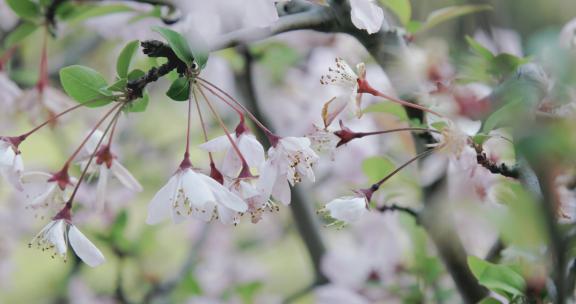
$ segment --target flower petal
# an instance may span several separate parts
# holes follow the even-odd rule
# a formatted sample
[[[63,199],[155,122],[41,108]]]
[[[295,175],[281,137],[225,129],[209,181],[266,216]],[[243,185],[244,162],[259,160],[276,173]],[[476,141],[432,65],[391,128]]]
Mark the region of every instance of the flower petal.
[[[198,146],[202,149],[209,152],[213,152],[224,151],[230,148],[231,144],[227,137],[228,136],[223,135],[215,138],[200,145]],[[235,139],[235,134],[231,134],[231,138]]]
[[[72,248],[78,257],[85,263],[91,267],[95,267],[100,265],[105,262],[105,258],[98,248],[89,240],[73,225],[71,225],[68,234],[69,241]]]
[[[104,209],[104,204],[105,204],[107,188],[109,175],[109,169],[103,164],[98,166],[100,167],[96,191],[95,210],[100,211]]]
[[[377,33],[380,29],[384,20],[384,14],[382,8],[380,7],[371,0],[350,0],[351,10],[351,19],[353,24],[359,29],[364,29],[370,34]]]
[[[217,198],[217,202],[232,210],[239,212],[245,212],[248,207],[246,203],[240,198],[236,195],[231,192],[223,186],[214,180],[210,177],[204,175],[200,175],[203,181],[208,185],[212,192]]]
[[[343,95],[341,95],[331,99],[323,105],[322,112],[322,117],[324,124],[324,128],[328,128],[334,120],[334,119],[338,117],[341,112],[345,109],[348,104],[348,98]]]
[[[113,160],[111,168],[110,168],[118,180],[127,188],[133,191],[138,192],[142,192],[143,188],[139,182],[136,179],[122,164],[115,160]]]
[[[151,225],[156,224],[169,217],[171,213],[170,211],[172,208],[172,204],[176,198],[176,193],[178,184],[176,175],[172,176],[167,184],[158,191],[150,203],[148,209],[148,213],[146,223]]]

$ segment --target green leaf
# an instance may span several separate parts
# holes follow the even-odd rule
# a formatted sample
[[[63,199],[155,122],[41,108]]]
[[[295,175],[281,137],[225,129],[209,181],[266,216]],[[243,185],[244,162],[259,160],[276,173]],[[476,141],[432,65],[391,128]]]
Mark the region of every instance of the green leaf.
[[[186,78],[177,78],[171,85],[169,89],[166,94],[167,94],[167,96],[176,101],[186,101],[189,99],[190,89],[190,80]]]
[[[7,0],[7,3],[14,12],[19,16],[24,19],[33,19],[40,16],[40,9],[38,5],[34,2],[30,0]]]
[[[125,90],[127,83],[127,79],[125,78],[123,78],[118,80],[109,86],[108,85],[107,90],[118,92],[121,92]]]
[[[466,36],[465,38],[470,47],[479,55],[485,59],[491,61],[495,58],[491,51],[486,48],[483,46],[478,42],[469,36]]]
[[[107,15],[116,13],[129,12],[134,11],[134,9],[128,6],[119,4],[103,5],[91,5],[82,3],[81,5],[77,5],[63,16],[63,20],[70,22],[78,22],[83,21],[87,19]]]
[[[128,80],[131,81],[138,79],[142,77],[146,74],[145,72],[139,69],[134,69],[136,70],[132,70],[128,75]]]
[[[486,120],[483,124],[482,133],[488,133],[493,130],[499,127],[504,126],[511,123],[515,116],[516,115],[523,112],[524,105],[520,102],[510,102],[491,114]]]
[[[362,164],[362,168],[364,173],[368,178],[370,183],[374,183],[377,182],[385,176],[393,171],[395,167],[394,163],[388,159],[383,157],[371,157],[364,160]]]
[[[421,30],[424,25],[422,22],[414,20],[412,20],[405,25],[405,29],[410,33],[414,33],[413,34]]]
[[[447,126],[447,123],[444,121],[438,121],[431,124],[431,126],[435,129],[439,131],[440,131],[444,130]]]
[[[144,93],[142,98],[140,98],[130,102],[127,106],[124,107],[124,111],[127,112],[143,112],[146,110],[149,103],[149,97],[148,93]]]
[[[258,281],[257,281],[246,283],[236,286],[236,291],[242,300],[242,303],[247,304],[254,303],[255,298],[258,292],[262,289],[263,285],[263,283]]]
[[[409,120],[405,110],[402,106],[396,103],[386,101],[374,104],[373,104],[364,109],[363,113],[387,113],[392,115],[396,117],[401,121],[407,121]]]
[[[489,5],[458,5],[454,6],[450,6],[439,9],[434,11],[429,14],[423,26],[419,31],[423,31],[434,27],[440,24],[455,18],[474,13],[482,11],[490,10],[493,8]]]
[[[398,17],[400,21],[403,25],[407,25],[410,21],[412,12],[411,4],[409,0],[380,0],[381,3],[392,11]]]
[[[9,48],[20,42],[27,37],[34,33],[38,28],[39,27],[35,24],[30,22],[25,22],[21,24],[7,36],[5,41],[4,43],[4,47],[8,49]]]
[[[525,279],[510,266],[493,264],[473,256],[469,256],[467,260],[470,268],[472,272],[480,284],[495,292],[500,293],[509,297],[523,295],[526,285]]]
[[[60,79],[62,86],[67,94],[78,102],[96,101],[87,104],[86,107],[97,107],[105,105],[109,103],[113,100],[112,93],[107,89],[108,84],[102,75],[96,71],[88,67],[78,65],[74,65],[60,69]]]
[[[485,141],[489,139],[491,137],[488,135],[483,133],[479,133],[472,137],[472,141],[476,144],[478,145],[482,145]]]
[[[189,46],[185,38],[179,33],[170,29],[161,27],[154,27],[153,30],[157,32],[164,37],[178,58],[182,61],[189,67],[191,66],[195,59]]]
[[[117,73],[120,78],[127,78],[130,64],[138,48],[139,44],[139,40],[135,40],[128,43],[121,52],[118,58],[116,66]]]

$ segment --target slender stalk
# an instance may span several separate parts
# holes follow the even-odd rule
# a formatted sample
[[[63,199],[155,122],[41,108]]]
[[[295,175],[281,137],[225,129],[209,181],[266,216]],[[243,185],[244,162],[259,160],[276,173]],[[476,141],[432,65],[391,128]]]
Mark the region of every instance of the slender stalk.
[[[431,149],[425,151],[419,154],[418,154],[403,164],[387,175],[379,181],[373,185],[373,189],[377,189],[385,182],[392,177],[397,173],[415,161],[426,156],[427,155],[444,147],[442,146],[438,146],[438,147]]]
[[[98,142],[94,150],[91,154],[87,162],[85,167],[82,172],[76,185],[69,199],[66,204],[66,208],[71,209],[74,199],[80,186],[86,175],[91,163],[95,157],[97,153],[99,148],[104,140],[106,135],[110,130],[113,125],[114,125],[116,120],[118,119],[122,109],[121,107],[116,106],[112,109],[117,111],[114,116],[104,131],[102,136]],[[95,131],[98,127],[99,124],[93,128]],[[89,134],[88,138],[91,136]],[[107,117],[108,115],[104,116]],[[102,121],[98,122],[101,123]],[[121,105],[123,104],[118,104]]]
[[[113,138],[115,134],[116,127],[119,119],[115,119],[113,122],[113,124],[110,133],[107,145],[110,147],[112,143]]]
[[[209,86],[213,88],[225,96],[230,100],[240,107],[257,126],[264,131],[267,136],[273,135],[273,132],[268,129],[264,124],[244,106],[230,95],[210,82],[202,78],[198,77],[199,81],[200,80]],[[200,84],[221,100],[226,101],[223,97],[206,86],[207,85]]]
[[[67,109],[62,112],[51,117],[47,120],[39,125],[35,127],[31,130],[19,136],[18,135],[19,139],[24,140],[29,136],[45,126],[49,124],[55,120],[68,113],[79,108],[96,101],[100,101],[103,99],[94,99],[96,100],[92,100],[82,103],[78,104],[72,107]]]
[[[228,100],[227,100],[220,95],[218,93],[211,89],[212,88],[204,83],[198,82],[198,86],[199,85],[211,92],[214,96],[221,100],[227,105],[232,108],[235,112],[237,112],[239,116],[243,116],[243,109],[239,109],[239,108]],[[199,78],[198,79],[202,80],[204,79]],[[222,92],[226,92],[224,91],[222,90]]]
[[[191,122],[192,102],[192,96],[190,93],[188,103],[187,124],[186,139],[185,159],[189,158],[190,152],[190,147],[191,127]],[[190,86],[190,91],[194,92],[193,88],[194,87]]]
[[[204,141],[206,142],[208,141],[208,137],[206,127],[205,121],[204,121],[202,113],[196,93],[196,89],[194,88],[193,87],[192,92],[195,102],[197,111],[201,125]],[[213,157],[211,152],[208,152],[209,158],[212,165],[213,161]]]
[[[214,116],[225,133],[227,137],[233,148],[239,157],[241,161],[243,166],[247,166],[247,162],[244,157],[236,143],[232,138],[229,131],[225,125],[221,118],[215,110],[206,95],[200,87],[198,87],[198,91],[201,93],[213,115]]]
[[[433,129],[423,128],[412,128],[409,127],[405,128],[400,128],[385,130],[369,132],[357,132],[355,136],[357,138],[361,138],[367,136],[385,134],[398,132],[405,131],[417,131],[430,132],[440,134],[441,132],[437,130]]]
[[[68,159],[63,167],[63,168],[67,168],[70,165],[77,155],[79,153],[86,143],[98,128],[112,113],[123,105],[124,104],[120,103],[111,108],[97,123],[94,127],[84,139],[74,152]]]

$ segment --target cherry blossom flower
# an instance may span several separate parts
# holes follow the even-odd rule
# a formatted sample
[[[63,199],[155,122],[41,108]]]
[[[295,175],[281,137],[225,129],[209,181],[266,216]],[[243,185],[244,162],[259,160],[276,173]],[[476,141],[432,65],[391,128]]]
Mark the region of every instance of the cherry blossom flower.
[[[102,131],[96,130],[92,135],[84,147],[85,151],[90,155],[96,153],[95,160],[89,169],[92,172],[98,172],[98,178],[95,205],[99,208],[103,208],[108,190],[109,178],[114,177],[126,188],[135,192],[141,192],[143,188],[133,175],[117,160],[117,156],[113,154],[109,145],[103,145],[96,151],[96,149],[103,135]]]
[[[370,34],[378,32],[382,26],[384,19],[384,13],[381,7],[377,5],[376,1],[372,0],[350,0],[351,12],[351,19],[353,24],[359,29],[366,30]]]
[[[310,139],[303,137],[284,137],[278,139],[277,143],[268,150],[268,159],[263,165],[260,171],[260,182],[257,189],[266,197],[271,195],[285,205],[289,204],[291,199],[290,186],[301,181],[303,177],[314,183],[315,177],[312,167],[317,162],[318,158],[317,154],[310,148]]]
[[[364,214],[368,212],[368,205],[369,203],[366,197],[362,195],[356,196],[348,196],[335,199],[326,204],[325,208],[329,213],[330,217],[348,224],[350,223],[357,222]]]
[[[477,134],[481,127],[481,121],[475,121],[463,118],[455,120],[449,120],[435,119],[428,115],[428,121],[431,128],[433,128],[435,123],[443,123],[444,125],[441,131],[441,134],[432,134],[439,142],[438,144],[434,144],[431,146],[443,146],[442,151],[445,151],[449,155],[453,156],[457,159],[459,158],[465,148],[469,146],[470,140],[471,137]]]
[[[220,169],[223,174],[227,176],[236,176],[242,167],[242,163],[240,157],[233,147],[232,144],[226,135],[222,135],[200,145],[200,148],[210,152],[215,152],[224,151],[225,155]],[[237,132],[230,135],[233,140],[245,159],[249,167],[254,168],[260,167],[265,160],[265,152],[262,145],[253,134],[248,133],[248,131],[243,129],[239,132],[237,127]],[[242,121],[239,126],[243,125]]]
[[[340,138],[331,131],[326,128],[320,128],[313,124],[313,131],[306,136],[306,137],[310,139],[312,149],[320,154],[329,154],[333,160],[334,157],[334,153]]]
[[[41,172],[27,172],[23,174],[21,179],[22,181],[23,192],[27,206],[26,208],[34,210],[39,213],[37,216],[43,217],[42,213],[51,211],[62,207],[69,197],[72,186],[76,183],[75,179],[71,178],[63,171],[52,174]]]
[[[226,224],[235,222],[237,214],[247,210],[247,205],[243,200],[231,192],[222,185],[210,177],[197,172],[189,166],[181,166],[164,187],[159,190],[149,204],[147,222],[149,224],[157,224],[166,218],[171,217],[174,223],[179,223],[191,216],[207,221],[217,219]]]
[[[365,79],[366,73],[365,63],[359,63],[356,67],[357,75],[343,58],[335,58],[335,67],[329,67],[328,73],[322,76],[320,80],[321,84],[328,85],[334,85],[339,87],[343,90],[341,94],[333,98],[325,104],[322,110],[322,115],[325,126],[329,126],[334,119],[351,103],[355,109],[355,113],[359,118],[362,113],[361,102],[362,104],[362,94],[358,94],[359,80]]]
[[[66,261],[68,242],[76,254],[83,262],[92,267],[98,266],[105,262],[105,258],[98,248],[89,240],[72,224],[67,220],[62,218],[60,219],[55,218],[42,229],[33,239],[29,244],[29,248],[34,245],[43,251],[53,251],[52,258],[58,256],[62,258]]]
[[[267,196],[259,191],[257,190],[262,187],[263,181],[261,176],[258,178],[240,178],[232,180],[228,187],[233,193],[240,197],[246,202],[248,207],[246,213],[250,214],[252,224],[258,223],[262,218],[263,213],[267,211],[270,212],[278,211],[278,207],[271,201],[269,195]]]
[[[22,185],[20,180],[21,174],[24,168],[22,159],[21,154],[13,144],[11,143],[9,138],[0,137],[0,172],[5,179],[15,188],[18,190],[22,190]]]

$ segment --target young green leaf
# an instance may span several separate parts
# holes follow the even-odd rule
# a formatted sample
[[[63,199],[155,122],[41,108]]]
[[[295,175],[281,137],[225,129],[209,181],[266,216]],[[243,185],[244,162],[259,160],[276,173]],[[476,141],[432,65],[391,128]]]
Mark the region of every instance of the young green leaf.
[[[139,44],[139,40],[135,40],[128,43],[121,52],[118,58],[116,66],[117,73],[120,78],[126,78],[128,75],[130,64],[138,48]]]
[[[119,92],[121,92],[125,90],[127,82],[127,79],[125,78],[121,78],[109,86],[108,85],[107,90]]]
[[[124,107],[124,111],[127,112],[144,112],[146,109],[149,103],[149,97],[148,93],[144,93],[142,98],[137,99],[131,102],[126,106]]]
[[[371,183],[376,182],[385,176],[393,171],[396,167],[392,161],[387,158],[381,157],[371,157],[366,159],[362,163],[362,169],[364,173],[368,178]]]
[[[365,113],[385,113],[390,114],[396,117],[401,121],[407,121],[409,120],[405,110],[401,105],[389,101],[386,101],[374,104],[367,107],[362,111]]]
[[[194,57],[186,39],[179,33],[170,29],[161,27],[154,27],[153,30],[157,32],[164,37],[178,58],[182,61],[189,67],[191,66],[194,60]]]
[[[14,12],[20,17],[24,19],[33,19],[40,16],[40,9],[37,3],[30,0],[7,0],[7,3]]]
[[[398,18],[403,25],[407,25],[410,22],[412,11],[410,0],[380,0],[381,3],[392,11]]]
[[[526,285],[525,279],[510,266],[504,265],[493,264],[473,256],[468,256],[468,264],[472,272],[480,284],[485,286],[492,291],[500,293],[510,298],[519,295],[523,295]]]
[[[186,78],[177,78],[171,85],[169,89],[166,94],[167,94],[167,96],[176,101],[186,101],[189,99],[190,89],[190,80]]]
[[[33,23],[29,22],[24,22],[21,24],[7,36],[4,42],[4,47],[7,49],[22,41],[24,39],[34,33],[38,28],[38,26]]]
[[[485,59],[490,61],[494,59],[494,56],[491,51],[486,48],[480,44],[480,43],[469,36],[466,36],[465,38],[470,47],[474,50],[473,51]]]
[[[108,83],[100,73],[88,67],[77,65],[72,65],[64,68],[60,70],[60,80],[65,92],[74,99],[79,102],[85,102],[95,100],[99,100],[86,105],[89,107],[96,107],[105,105],[109,103],[113,100],[112,93],[107,89]]]

